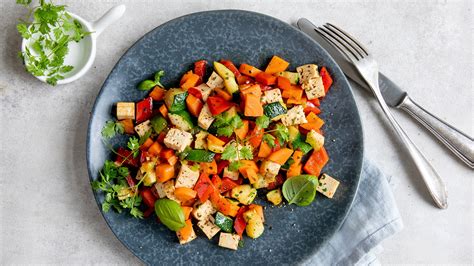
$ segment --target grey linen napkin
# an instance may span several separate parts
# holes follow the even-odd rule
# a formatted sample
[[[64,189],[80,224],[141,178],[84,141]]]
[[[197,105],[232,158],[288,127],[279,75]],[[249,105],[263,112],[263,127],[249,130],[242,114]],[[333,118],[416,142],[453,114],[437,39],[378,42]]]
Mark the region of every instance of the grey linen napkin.
[[[398,232],[404,227],[389,184],[385,175],[373,164],[365,158],[363,164],[359,188],[347,217],[337,233],[308,261],[303,265],[376,265],[380,264],[375,256],[382,251],[381,242],[388,237]]]

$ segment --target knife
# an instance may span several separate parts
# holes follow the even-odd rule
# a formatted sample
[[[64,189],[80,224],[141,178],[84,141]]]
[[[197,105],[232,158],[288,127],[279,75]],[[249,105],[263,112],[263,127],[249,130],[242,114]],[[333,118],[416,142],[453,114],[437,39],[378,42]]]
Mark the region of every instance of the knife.
[[[447,147],[459,158],[470,167],[474,169],[474,140],[466,134],[457,129],[429,112],[418,104],[408,96],[408,94],[382,73],[379,73],[379,86],[383,97],[388,105],[406,111],[412,117],[426,128],[442,143]],[[368,91],[370,91],[369,87],[352,64],[345,57],[320,35],[315,30],[316,26],[307,19],[301,17],[297,23],[298,28],[309,36],[323,47],[332,57],[343,71],[346,76]]]

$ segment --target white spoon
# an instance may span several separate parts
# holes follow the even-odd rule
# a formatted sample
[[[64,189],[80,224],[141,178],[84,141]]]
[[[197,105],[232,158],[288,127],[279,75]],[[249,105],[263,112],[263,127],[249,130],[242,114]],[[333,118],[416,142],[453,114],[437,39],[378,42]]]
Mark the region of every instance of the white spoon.
[[[57,84],[65,84],[76,80],[83,76],[91,67],[95,59],[96,55],[97,39],[104,29],[119,19],[124,13],[126,9],[125,5],[118,5],[109,10],[99,19],[93,22],[89,22],[77,15],[69,12],[67,13],[77,20],[83,25],[85,31],[92,33],[78,42],[69,42],[69,52],[65,58],[64,65],[71,65],[75,68],[64,75],[65,79],[58,80]],[[24,47],[29,46],[29,40],[22,39],[22,53],[26,52]],[[43,82],[46,82],[47,76],[35,76]]]

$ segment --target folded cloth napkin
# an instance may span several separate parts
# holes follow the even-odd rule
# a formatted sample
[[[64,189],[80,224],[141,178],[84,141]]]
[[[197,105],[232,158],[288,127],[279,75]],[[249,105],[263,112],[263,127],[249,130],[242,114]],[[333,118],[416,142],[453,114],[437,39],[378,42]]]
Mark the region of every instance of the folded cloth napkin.
[[[376,265],[380,264],[375,256],[382,251],[381,242],[388,237],[398,232],[404,227],[388,181],[385,175],[372,163],[368,160],[364,159],[361,175],[359,188],[354,200],[353,204],[344,222],[338,232],[308,261],[303,265]]]

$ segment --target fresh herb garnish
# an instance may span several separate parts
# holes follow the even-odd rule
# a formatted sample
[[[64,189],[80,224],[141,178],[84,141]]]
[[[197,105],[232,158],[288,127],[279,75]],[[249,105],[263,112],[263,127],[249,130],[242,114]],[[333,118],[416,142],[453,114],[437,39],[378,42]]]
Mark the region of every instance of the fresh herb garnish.
[[[253,159],[253,155],[251,149],[247,146],[243,146],[239,145],[235,142],[228,144],[225,148],[221,156],[221,159],[234,161],[235,160],[251,160]],[[237,146],[239,146],[239,149],[237,149]]]
[[[236,114],[232,116],[226,112],[221,114],[217,115],[215,121],[213,122],[213,126],[217,129],[216,134],[220,136],[224,136],[229,137],[234,133],[234,130],[239,128],[243,126],[243,123],[239,115]]]
[[[262,140],[266,142],[270,148],[274,148],[276,146],[275,141],[275,137],[270,134],[264,134]]]
[[[160,199],[155,202],[155,212],[158,217],[162,223],[172,231],[177,231],[185,226],[185,219],[183,211],[180,205],[176,202],[172,200],[168,199]]]
[[[274,133],[280,144],[282,145],[289,140],[289,136],[290,138],[288,127],[287,127],[280,123],[279,122],[276,126]]]
[[[299,206],[306,206],[310,204],[314,200],[316,193],[316,189],[318,185],[317,177],[310,175],[300,175],[287,179],[282,186],[282,191],[283,195],[289,204],[295,204]]]
[[[108,120],[102,129],[101,133],[102,135],[105,139],[109,139],[113,137],[118,133],[118,134],[122,134],[124,133],[124,129],[123,124],[117,121],[114,121]]]
[[[238,170],[239,170],[239,168],[243,166],[243,163],[239,161],[234,161],[229,164],[228,169],[229,171],[234,172]]]
[[[100,190],[105,193],[105,198],[102,204],[102,211],[107,212],[113,207],[116,211],[120,213],[125,209],[129,209],[131,215],[137,218],[143,218],[143,213],[137,208],[141,205],[142,198],[138,195],[137,190],[139,183],[133,187],[130,188],[126,180],[130,173],[127,167],[117,166],[113,161],[107,160],[104,164],[102,171],[100,173],[100,177],[92,182],[93,189],[97,191]]]
[[[155,87],[156,86],[160,86],[158,87],[164,88],[164,87],[161,83],[161,79],[165,74],[166,73],[162,70],[159,71],[154,74],[154,80],[145,80],[139,83],[138,88],[139,89],[143,91],[147,91]]]
[[[69,51],[68,44],[72,41],[78,42],[91,32],[85,32],[81,23],[77,20],[72,18],[65,10],[66,5],[55,5],[51,2],[47,2],[43,0],[39,0],[39,6],[29,7],[31,0],[17,0],[17,4],[22,5],[29,8],[28,16],[20,21],[16,29],[29,44],[25,48],[25,52],[20,54],[24,61],[27,71],[36,76],[45,76],[48,84],[52,85],[56,85],[58,80],[64,79],[64,74],[73,70],[73,66],[68,65],[64,65],[65,58]]]
[[[137,157],[139,153],[139,149],[140,145],[139,144],[139,140],[134,136],[133,136],[129,138],[127,145],[128,148],[132,151],[133,157]]]
[[[267,116],[263,115],[259,117],[256,120],[256,125],[260,127],[261,129],[265,129],[269,126],[270,122],[270,120]]]

